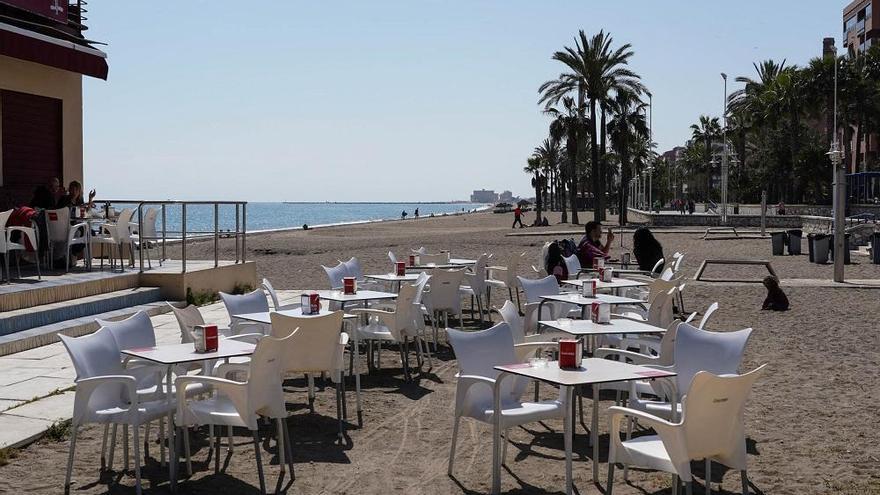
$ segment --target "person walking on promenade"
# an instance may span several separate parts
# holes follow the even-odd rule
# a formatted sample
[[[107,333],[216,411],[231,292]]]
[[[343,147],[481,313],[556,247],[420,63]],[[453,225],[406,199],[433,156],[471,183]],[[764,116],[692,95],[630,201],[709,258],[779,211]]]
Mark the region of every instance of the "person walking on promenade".
[[[520,228],[523,228],[522,217],[522,212],[521,207],[517,205],[514,210],[514,221],[512,225],[512,228],[516,228],[516,227],[518,223]]]

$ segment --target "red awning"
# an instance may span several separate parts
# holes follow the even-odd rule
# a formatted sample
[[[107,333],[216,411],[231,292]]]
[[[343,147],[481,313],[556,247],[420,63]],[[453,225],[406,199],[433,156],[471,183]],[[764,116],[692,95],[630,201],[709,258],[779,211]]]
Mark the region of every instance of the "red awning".
[[[108,67],[105,54],[96,49],[61,40],[6,24],[0,23],[0,54],[11,57],[86,75],[106,80],[108,75]]]

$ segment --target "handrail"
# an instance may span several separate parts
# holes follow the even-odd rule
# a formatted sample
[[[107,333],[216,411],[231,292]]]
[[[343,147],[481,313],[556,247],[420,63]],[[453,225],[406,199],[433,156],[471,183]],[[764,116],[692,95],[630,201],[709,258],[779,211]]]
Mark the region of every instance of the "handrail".
[[[139,245],[139,271],[144,272],[144,249],[152,242],[161,242],[161,252],[160,261],[168,259],[166,255],[166,246],[169,240],[179,240],[181,244],[181,273],[186,273],[187,259],[187,240],[213,238],[214,256],[214,266],[219,267],[219,240],[221,236],[225,238],[234,238],[235,246],[235,263],[244,263],[246,259],[246,201],[224,200],[215,201],[201,200],[194,201],[176,200],[131,200],[101,199],[93,202],[103,206],[105,216],[109,218],[109,209],[113,204],[135,205],[137,217],[137,233]],[[187,230],[187,206],[213,206],[213,230]],[[157,230],[156,235],[150,236],[144,235],[144,207],[161,206],[161,233]],[[235,206],[235,230],[220,230],[220,206]],[[180,207],[180,230],[168,230],[167,211],[167,207]],[[135,224],[131,220],[129,228]]]

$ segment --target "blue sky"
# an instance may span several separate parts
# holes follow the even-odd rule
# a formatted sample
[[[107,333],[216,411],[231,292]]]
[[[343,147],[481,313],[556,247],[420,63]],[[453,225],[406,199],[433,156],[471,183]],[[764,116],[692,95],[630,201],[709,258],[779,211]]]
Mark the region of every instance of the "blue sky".
[[[109,81],[84,79],[85,182],[105,196],[156,199],[239,199],[253,201],[437,201],[466,198],[472,189],[483,187],[529,195],[529,179],[521,170],[532,150],[546,136],[548,121],[537,104],[537,86],[559,74],[562,65],[549,59],[554,51],[572,43],[577,31],[611,31],[616,44],[631,43],[636,53],[630,64],[654,95],[653,129],[659,152],[686,141],[689,126],[702,113],[721,114],[723,101],[722,71],[732,76],[753,74],[752,62],[772,57],[800,65],[820,54],[822,37],[835,36],[840,46],[844,1],[825,0],[655,1],[363,1],[337,2],[188,0],[143,2],[90,0],[88,37],[108,43]]]

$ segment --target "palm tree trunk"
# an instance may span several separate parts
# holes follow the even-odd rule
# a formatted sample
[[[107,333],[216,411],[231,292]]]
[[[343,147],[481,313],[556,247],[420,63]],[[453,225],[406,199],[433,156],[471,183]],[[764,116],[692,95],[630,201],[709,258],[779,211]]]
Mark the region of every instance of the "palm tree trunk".
[[[627,207],[628,193],[626,185],[628,184],[629,178],[629,159],[627,149],[627,141],[625,137],[621,137],[621,154],[620,158],[621,162],[621,183],[619,197],[620,208],[619,209],[619,225],[623,226],[627,224],[628,220],[628,211]]]
[[[567,178],[565,173],[561,173],[559,179],[557,187],[557,198],[560,204],[561,216],[560,223],[568,223],[568,217],[566,203],[564,199],[565,197]]]
[[[600,135],[599,166],[601,171],[602,197],[602,201],[603,207],[600,212],[601,218],[597,219],[603,222],[606,218],[606,212],[604,207],[605,201],[605,185],[607,184],[606,157],[607,150],[606,145],[606,109],[604,103],[601,107],[601,112]]]
[[[590,131],[591,141],[591,164],[593,188],[593,204],[594,220],[601,220],[604,207],[601,167],[599,163],[599,151],[595,129],[596,117],[596,100],[592,98],[590,100],[591,127]]]
[[[571,222],[578,225],[577,198],[577,188],[578,184],[577,173],[577,156],[578,150],[576,129],[570,129],[567,144],[569,164],[569,179],[570,183],[569,196],[571,211]]]
[[[536,197],[535,201],[536,213],[536,220],[537,224],[540,224],[542,216],[542,187],[540,171],[536,169],[535,174],[535,187]]]

